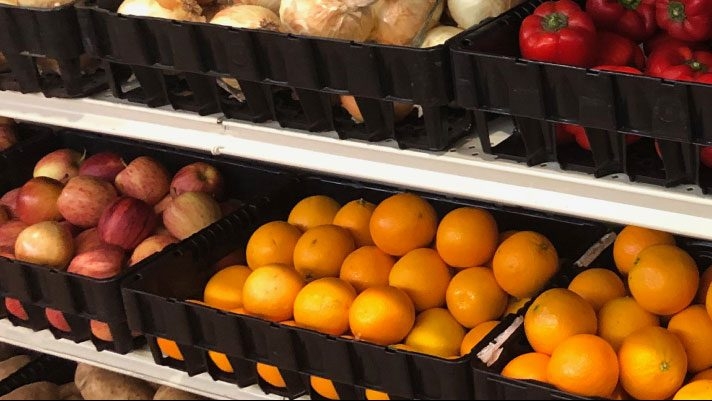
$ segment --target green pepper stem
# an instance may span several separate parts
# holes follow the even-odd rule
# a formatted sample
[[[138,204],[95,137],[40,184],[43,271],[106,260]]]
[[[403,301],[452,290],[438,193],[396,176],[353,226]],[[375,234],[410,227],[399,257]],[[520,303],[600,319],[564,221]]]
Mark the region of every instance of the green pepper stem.
[[[691,60],[687,62],[687,64],[690,68],[696,72],[705,72],[708,70],[708,66],[696,60]]]
[[[555,12],[545,16],[542,20],[541,25],[543,29],[549,32],[557,32],[562,29],[568,26],[568,17],[564,14],[559,12]]]
[[[636,10],[642,1],[643,0],[618,0],[620,4],[624,7],[629,10]]]
[[[685,10],[685,6],[682,2],[676,1],[670,1],[668,5],[668,14],[671,20],[678,22],[683,22],[686,18]]]

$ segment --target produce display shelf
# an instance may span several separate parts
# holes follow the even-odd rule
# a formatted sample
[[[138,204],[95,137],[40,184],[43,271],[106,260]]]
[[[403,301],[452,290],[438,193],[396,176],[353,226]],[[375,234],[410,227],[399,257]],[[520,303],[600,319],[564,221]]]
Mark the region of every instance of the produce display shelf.
[[[9,92],[0,94],[0,115],[27,121],[86,130],[256,160],[402,187],[535,209],[622,224],[634,224],[687,236],[712,240],[712,196],[703,194],[697,186],[681,186],[669,189],[641,183],[631,183],[623,174],[597,178],[587,174],[560,170],[556,163],[544,163],[535,168],[511,161],[496,160],[482,152],[477,138],[465,138],[449,151],[437,152],[398,149],[394,141],[371,143],[353,140],[338,140],[335,133],[316,134],[281,128],[275,123],[263,124],[223,121],[220,115],[199,116],[166,108],[150,108],[111,98],[108,93],[85,99],[62,99]],[[513,130],[510,122],[495,123],[489,127],[504,139]]]
[[[280,400],[285,398],[266,394],[256,385],[240,388],[231,383],[214,381],[207,373],[201,374],[191,377],[185,373],[166,366],[156,365],[147,347],[132,352],[126,355],[122,355],[111,352],[100,352],[89,342],[77,343],[64,339],[55,339],[48,330],[34,332],[30,329],[14,326],[6,319],[1,319],[0,324],[0,342],[3,342],[76,361],[89,364],[156,383],[173,387],[214,399],[259,400]],[[309,399],[304,397],[299,400]]]

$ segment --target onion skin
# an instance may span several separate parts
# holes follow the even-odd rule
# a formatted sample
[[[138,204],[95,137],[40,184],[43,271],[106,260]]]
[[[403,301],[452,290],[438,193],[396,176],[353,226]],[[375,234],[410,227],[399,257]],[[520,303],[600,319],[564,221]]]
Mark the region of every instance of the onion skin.
[[[202,22],[206,22],[205,18],[202,14],[202,9],[199,3],[194,0],[124,0],[117,10],[117,13],[127,15],[162,18],[183,21]]]
[[[423,40],[418,38],[418,34],[429,30],[437,25],[442,15],[444,4],[443,0],[379,0],[373,7],[376,20],[375,27],[369,38],[380,44],[408,46],[416,46]]]
[[[209,22],[215,24],[239,28],[260,29],[274,31],[279,31],[281,27],[281,22],[278,15],[269,9],[256,5],[233,5],[218,12]]]
[[[280,8],[280,19],[285,27],[290,33],[362,42],[368,39],[376,23],[372,7],[376,0],[282,0]]]
[[[463,32],[463,29],[457,27],[447,26],[437,26],[429,31],[426,35],[424,40],[420,47],[425,48],[433,47],[444,44],[446,41],[460,33]]]

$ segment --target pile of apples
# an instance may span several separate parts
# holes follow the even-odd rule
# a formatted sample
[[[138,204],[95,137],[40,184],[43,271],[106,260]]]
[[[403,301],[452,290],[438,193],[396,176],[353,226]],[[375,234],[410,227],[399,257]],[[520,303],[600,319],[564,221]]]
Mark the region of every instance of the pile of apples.
[[[119,154],[108,152],[97,153],[89,157],[75,150],[64,148],[47,154],[34,167],[33,177],[20,187],[11,190],[0,197],[0,256],[96,279],[108,279],[114,277],[167,246],[187,238],[235,210],[239,203],[234,200],[224,201],[224,181],[219,169],[207,163],[197,162],[186,165],[171,177],[166,167],[152,157],[140,156],[126,164]],[[57,329],[66,332],[72,331],[62,312],[47,308],[46,313],[48,321]],[[114,341],[108,326],[104,322],[91,321],[93,335],[104,341]],[[6,297],[5,304],[8,312],[23,320],[30,318],[19,301]]]

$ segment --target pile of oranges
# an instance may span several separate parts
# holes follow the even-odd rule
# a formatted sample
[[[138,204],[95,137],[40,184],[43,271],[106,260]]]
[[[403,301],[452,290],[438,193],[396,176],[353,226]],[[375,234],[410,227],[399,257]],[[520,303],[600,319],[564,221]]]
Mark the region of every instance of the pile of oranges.
[[[538,293],[559,268],[557,251],[547,237],[532,231],[508,232],[500,233],[494,217],[486,210],[473,207],[463,207],[450,211],[439,221],[436,211],[428,201],[412,193],[397,193],[376,205],[360,199],[341,205],[328,196],[318,195],[303,199],[292,208],[286,221],[273,221],[259,227],[250,237],[245,250],[247,266],[231,266],[216,273],[205,286],[203,302],[208,306],[329,334],[444,358],[457,358],[468,353],[498,322],[505,313],[516,311],[526,299]],[[258,364],[258,374],[272,386],[285,387],[276,367]],[[332,382],[313,376],[311,386],[323,396],[336,397]],[[210,353],[218,367],[228,372],[232,370],[224,354]],[[383,393],[369,390],[368,395],[371,399],[386,397]],[[166,355],[170,344],[162,339],[162,349]]]
[[[551,384],[564,391],[584,396],[618,399],[712,399],[712,293],[709,289],[712,278],[712,266],[701,275],[694,259],[676,244],[675,238],[668,233],[627,225],[618,236],[612,248],[617,271],[601,268],[587,269],[576,276],[567,288],[549,289],[536,297],[524,316],[524,332],[534,351],[514,358],[503,368],[502,375],[512,378],[536,380]]]

